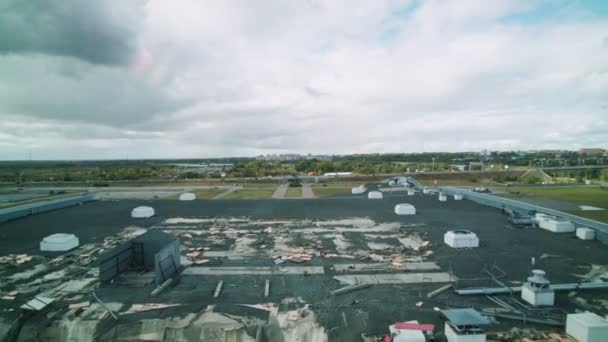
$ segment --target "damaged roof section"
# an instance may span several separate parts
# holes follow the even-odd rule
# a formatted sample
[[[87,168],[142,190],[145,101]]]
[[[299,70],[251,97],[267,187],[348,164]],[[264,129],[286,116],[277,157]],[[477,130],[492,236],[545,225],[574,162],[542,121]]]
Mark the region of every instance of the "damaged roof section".
[[[150,230],[110,250],[105,252],[99,256],[99,277],[102,282],[108,282],[115,278],[120,274],[130,269],[147,270],[153,270],[155,274],[155,281],[157,285],[161,284],[178,273],[180,265],[180,246],[179,241],[175,236],[163,232],[159,230]]]
[[[449,201],[436,208],[437,198],[420,194],[408,197],[420,212],[413,216],[397,216],[391,209],[404,199],[387,193],[383,201],[351,200],[269,201],[207,202],[154,202],[161,212],[165,214],[138,226],[127,226],[120,235],[110,226],[134,224],[112,220],[109,203],[126,216],[134,204],[98,202],[78,209],[93,215],[106,215],[108,230],[82,223],[88,230],[95,230],[95,240],[57,258],[19,254],[0,257],[0,265],[3,324],[13,322],[22,305],[36,296],[54,298],[53,302],[32,314],[36,318],[26,321],[19,338],[25,340],[99,341],[107,340],[208,341],[358,341],[363,336],[423,334],[442,331],[441,308],[472,307],[494,323],[483,329],[489,333],[513,325],[502,320],[522,318],[530,325],[530,311],[555,321],[563,321],[563,311],[594,306],[603,315],[607,309],[598,295],[577,290],[562,295],[556,307],[551,309],[526,308],[508,296],[461,296],[456,292],[467,286],[515,287],[521,285],[529,271],[531,258],[557,282],[604,281],[608,255],[593,242],[583,241],[534,229],[512,229],[505,217],[495,210],[466,201]],[[172,256],[180,256],[180,268],[186,266],[182,276],[156,295],[156,261],[146,264],[144,254],[161,250],[175,241],[180,245]],[[483,244],[475,250],[450,248],[442,242],[445,232],[460,228],[470,229],[483,239]],[[97,260],[122,249],[128,250],[122,258],[113,258],[114,265],[124,263],[124,272],[101,284]],[[486,268],[486,263],[500,266],[500,272]],[[135,253],[133,242],[141,242],[142,248]],[[160,249],[149,244],[148,239],[160,244]]]
[[[455,325],[460,326],[476,326],[487,325],[491,323],[487,318],[483,316],[477,311],[473,309],[468,308],[466,309],[456,309],[442,310],[441,312],[444,317]]]

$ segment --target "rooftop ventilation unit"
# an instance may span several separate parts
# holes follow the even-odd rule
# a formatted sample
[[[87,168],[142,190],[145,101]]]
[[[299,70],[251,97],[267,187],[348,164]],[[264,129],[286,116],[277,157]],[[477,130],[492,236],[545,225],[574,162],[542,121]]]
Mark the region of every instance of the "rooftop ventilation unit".
[[[581,227],[576,229],[576,235],[579,239],[586,240],[594,240],[595,238],[595,230],[589,228],[585,228]]]
[[[368,194],[368,199],[382,199],[383,197],[383,196],[382,192],[378,191],[370,191]]]
[[[475,248],[479,247],[479,239],[476,234],[470,231],[466,230],[454,230],[444,233],[444,243],[453,248]]]
[[[581,342],[605,342],[608,335],[608,321],[594,313],[588,312],[583,313],[568,314],[566,320],[566,333],[570,336]]]
[[[575,232],[575,227],[573,223],[567,220],[547,215],[540,214],[536,214],[536,220],[540,228],[556,233],[568,233]]]
[[[549,280],[545,278],[546,273],[541,270],[533,270],[532,275],[528,278],[526,283],[522,286],[521,297],[523,300],[535,306],[554,306],[555,295],[554,290],[551,289]]]
[[[40,250],[44,252],[63,252],[71,250],[79,246],[79,239],[75,235],[71,234],[58,233],[45,237],[40,243]]]
[[[141,207],[137,207],[132,210],[131,215],[134,218],[148,218],[154,216],[155,212],[155,211],[152,207],[144,206],[139,206]]]
[[[410,204],[406,203],[401,203],[403,204],[398,204],[396,205],[394,210],[397,215],[414,215],[416,214],[416,210],[414,206]]]
[[[193,193],[182,193],[181,195],[180,193],[179,200],[182,201],[191,201],[196,199],[196,195]]]
[[[363,194],[367,190],[362,184],[361,186],[355,187],[352,188],[352,194]]]

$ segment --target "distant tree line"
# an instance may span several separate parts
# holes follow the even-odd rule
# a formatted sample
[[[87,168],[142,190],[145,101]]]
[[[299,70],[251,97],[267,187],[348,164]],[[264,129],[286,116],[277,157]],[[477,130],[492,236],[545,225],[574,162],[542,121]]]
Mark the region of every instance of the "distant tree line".
[[[454,169],[454,165],[465,165],[472,162],[483,162],[487,165],[491,164],[515,166],[556,166],[585,164],[585,158],[589,164],[608,163],[608,160],[600,160],[601,156],[581,156],[575,151],[556,151],[524,152],[510,151],[481,153],[471,152],[448,153],[368,154],[334,156],[332,160],[263,161],[252,158],[229,158],[162,160],[48,161],[12,161],[0,162],[0,182],[15,182],[21,177],[24,182],[39,181],[106,181],[139,180],[221,178],[221,172],[210,173],[176,167],[168,164],[191,163],[231,163],[235,166],[226,172],[228,177],[241,177],[256,178],[313,173],[317,175],[322,175],[329,172],[351,172],[364,175],[399,174],[417,171],[442,171]],[[607,171],[590,170],[547,172],[554,176],[578,179],[608,179]],[[514,181],[512,176],[496,176],[502,178],[495,181],[504,182]]]
[[[163,177],[173,177],[177,169],[172,166],[151,166],[133,165],[111,166],[93,167],[89,166],[85,167],[73,164],[69,165],[63,164],[47,165],[39,165],[38,167],[30,165],[26,168],[16,168],[0,167],[0,182],[17,182],[20,177],[23,182],[72,182],[76,181],[87,182],[120,181],[129,181],[155,179]]]

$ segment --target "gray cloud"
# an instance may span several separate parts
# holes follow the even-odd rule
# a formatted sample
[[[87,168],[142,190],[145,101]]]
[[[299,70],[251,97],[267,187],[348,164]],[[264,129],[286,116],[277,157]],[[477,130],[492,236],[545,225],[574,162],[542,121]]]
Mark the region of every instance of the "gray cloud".
[[[113,126],[136,125],[162,113],[171,112],[179,108],[181,102],[171,99],[163,87],[147,78],[124,69],[93,65],[73,59],[67,60],[61,58],[40,56],[36,57],[6,56],[0,59],[0,104],[0,110],[6,113],[19,114],[41,118],[70,120],[78,122],[107,124]]]
[[[292,2],[269,0],[253,5],[249,1],[175,0],[139,2],[115,0],[107,1],[28,4],[9,2],[44,23],[42,11],[50,6],[53,20],[72,21],[46,33],[54,49],[32,38],[22,38],[21,48],[0,52],[0,159],[20,158],[29,146],[39,158],[124,158],[125,150],[133,157],[186,157],[252,155],[263,153],[356,153],[545,148],[573,148],[608,145],[606,94],[608,87],[608,50],[605,45],[608,22],[603,18],[588,20],[569,13],[567,20],[545,20],[538,23],[505,22],[500,19],[535,8],[531,1],[498,0],[489,5],[458,1],[332,1]],[[70,32],[83,25],[80,19],[55,13],[82,13],[99,35],[115,38],[90,43],[96,48],[107,47],[122,54],[93,56],[78,49],[56,50],[69,45],[70,35],[57,35],[56,30]],[[1,23],[14,37],[24,24],[8,26],[7,15],[0,12]]]
[[[0,53],[8,54],[39,53],[74,57],[93,63],[109,65],[126,65],[130,63],[136,51],[138,29],[144,15],[144,2],[139,0],[106,0],[100,1],[78,0],[37,0],[33,1],[11,0],[0,0]]]

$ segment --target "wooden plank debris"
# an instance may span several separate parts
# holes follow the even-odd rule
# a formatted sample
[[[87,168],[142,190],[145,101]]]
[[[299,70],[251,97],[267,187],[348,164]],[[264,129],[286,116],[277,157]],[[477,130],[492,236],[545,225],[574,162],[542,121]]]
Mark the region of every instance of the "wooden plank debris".
[[[251,308],[265,311],[270,312],[276,316],[277,315],[278,315],[279,306],[277,304],[271,303],[265,303],[263,304],[239,304],[242,306],[249,307]]]
[[[433,324],[422,324],[406,322],[398,322],[396,323],[395,324],[395,328],[401,330],[413,330],[428,331],[432,332],[435,328]]]
[[[156,303],[146,303],[144,304],[134,304],[125,312],[128,313],[133,313],[150,311],[163,309],[180,306],[184,304],[178,304]]]
[[[224,281],[222,280],[223,281],[219,281],[216,287],[213,297],[215,298],[219,297],[220,294],[223,287]]]
[[[436,263],[432,262],[405,262],[395,266],[390,263],[363,263],[335,264],[334,269],[338,272],[362,272],[385,271],[405,270],[410,271],[424,271],[439,270],[440,268]]]
[[[189,260],[194,260],[198,258],[202,253],[203,252],[198,251],[194,251],[192,252],[186,254],[186,255]]]
[[[323,266],[281,266],[269,267],[243,266],[221,267],[205,267],[191,266],[184,270],[183,275],[292,275],[315,274],[324,274],[324,270]]]
[[[203,253],[203,256],[209,258],[227,258],[230,260],[241,260],[245,259],[245,256],[241,255],[236,251],[229,250],[225,251],[206,251],[206,249]]]
[[[74,303],[69,305],[68,308],[71,309],[77,309],[84,308],[90,306],[90,302],[88,301],[84,301],[86,302]]]
[[[357,258],[353,255],[343,254],[329,253],[327,253],[323,255],[325,258],[344,258],[353,259]]]
[[[433,272],[431,273],[404,273],[382,274],[356,275],[348,275],[334,276],[333,278],[344,284],[356,285],[359,284],[374,284],[378,285],[387,284],[397,284],[420,283],[439,283],[452,282],[453,278],[447,272]]]
[[[435,290],[430,292],[427,294],[427,298],[432,298],[449,289],[452,287],[452,284],[448,284],[446,285],[441,287]]]
[[[44,296],[39,294],[35,296],[30,300],[27,303],[23,304],[20,308],[25,310],[36,311],[40,311],[46,307],[50,304],[56,300],[53,298]]]
[[[339,295],[343,294],[362,289],[369,287],[372,284],[359,284],[357,285],[348,285],[344,287],[338,289],[331,292],[332,295]]]
[[[265,286],[264,297],[268,298],[269,297],[270,289],[270,280],[266,279],[265,282]]]
[[[16,259],[16,263],[19,264],[23,264],[23,263],[31,261],[32,257],[32,256],[25,254],[20,254],[22,255],[17,255]]]
[[[173,282],[174,281],[173,278],[169,278],[159,286],[152,291],[150,295],[153,297],[157,296],[159,294],[164,290],[170,286]]]
[[[91,292],[91,293],[93,297],[99,304],[101,306],[116,320],[118,320],[118,318],[112,310],[98,297],[94,291]]]

